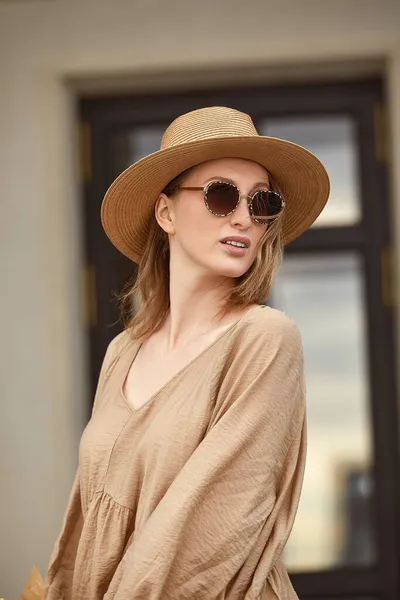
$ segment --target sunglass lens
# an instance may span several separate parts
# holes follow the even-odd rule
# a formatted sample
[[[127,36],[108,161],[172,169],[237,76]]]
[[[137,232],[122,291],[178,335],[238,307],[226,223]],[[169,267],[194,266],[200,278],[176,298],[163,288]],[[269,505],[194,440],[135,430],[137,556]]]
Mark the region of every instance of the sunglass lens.
[[[206,200],[209,208],[214,214],[222,216],[231,213],[235,208],[238,202],[239,194],[237,189],[233,184],[221,182],[215,182],[208,187],[206,195]]]
[[[270,190],[266,191],[259,191],[253,196],[252,203],[253,216],[262,218],[263,217],[272,217],[277,215],[281,212],[282,208],[282,201],[281,197],[279,193]]]

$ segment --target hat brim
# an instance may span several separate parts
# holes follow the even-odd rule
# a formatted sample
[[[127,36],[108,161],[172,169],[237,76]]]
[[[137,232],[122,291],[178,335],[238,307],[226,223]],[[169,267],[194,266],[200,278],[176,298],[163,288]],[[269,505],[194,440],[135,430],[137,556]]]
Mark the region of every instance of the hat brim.
[[[278,185],[285,200],[285,209],[283,217],[283,238],[285,244],[291,242],[309,228],[322,211],[328,199],[330,186],[327,172],[319,159],[306,149],[294,143],[276,138],[263,136],[235,136],[233,137],[213,138],[181,144],[153,153],[133,164],[120,174],[107,190],[102,204],[101,213],[102,224],[107,235],[117,249],[134,262],[139,263],[144,251],[151,218],[157,198],[168,183],[185,170],[206,161],[219,158],[243,158],[258,163],[269,171]]]

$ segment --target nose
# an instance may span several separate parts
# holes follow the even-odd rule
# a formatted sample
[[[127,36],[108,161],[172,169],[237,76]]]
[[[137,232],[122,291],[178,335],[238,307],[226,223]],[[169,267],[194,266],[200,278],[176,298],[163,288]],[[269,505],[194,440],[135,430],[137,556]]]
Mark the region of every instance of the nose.
[[[240,225],[246,228],[250,227],[252,222],[249,210],[248,201],[248,197],[242,194],[238,205],[234,212],[230,215],[232,224]]]

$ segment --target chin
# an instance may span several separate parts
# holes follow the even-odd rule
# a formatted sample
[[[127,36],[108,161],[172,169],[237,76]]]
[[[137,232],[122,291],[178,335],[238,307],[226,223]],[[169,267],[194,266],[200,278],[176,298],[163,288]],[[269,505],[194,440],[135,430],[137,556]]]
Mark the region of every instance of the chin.
[[[227,265],[218,265],[218,266],[214,264],[213,271],[217,274],[223,277],[236,278],[240,277],[246,273],[250,267],[247,263],[241,263],[240,264],[238,260],[237,264]]]
[[[208,255],[200,257],[198,256],[192,256],[192,260],[200,266],[202,271],[205,271],[218,277],[231,278],[236,278],[240,277],[246,273],[253,263],[255,259],[254,256],[251,261],[249,257],[241,257],[217,256],[213,253],[209,253]]]

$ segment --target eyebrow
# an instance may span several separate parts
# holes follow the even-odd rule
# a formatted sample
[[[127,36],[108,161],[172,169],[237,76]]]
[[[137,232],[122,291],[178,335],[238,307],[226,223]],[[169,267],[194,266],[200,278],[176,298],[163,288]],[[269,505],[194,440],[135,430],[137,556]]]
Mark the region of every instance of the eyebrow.
[[[207,179],[204,185],[206,185],[212,181],[219,180],[217,181],[222,181],[231,183],[237,187],[238,187],[237,183],[235,181],[228,177],[214,176],[216,177],[211,177]],[[267,181],[260,181],[253,185],[251,189],[254,190],[258,187],[262,186],[266,186],[270,189],[270,183]]]

